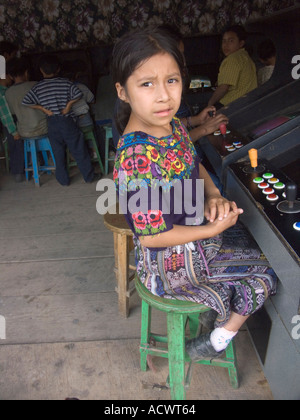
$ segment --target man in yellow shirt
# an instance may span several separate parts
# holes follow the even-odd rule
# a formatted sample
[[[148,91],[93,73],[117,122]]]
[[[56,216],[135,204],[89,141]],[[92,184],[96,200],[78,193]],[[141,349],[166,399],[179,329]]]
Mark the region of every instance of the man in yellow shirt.
[[[256,67],[245,48],[246,33],[243,27],[238,25],[235,25],[227,29],[222,38],[222,50],[225,58],[221,64],[218,77],[218,86],[208,103],[208,105],[214,105],[221,104],[221,106],[225,106],[256,88],[257,84]]]

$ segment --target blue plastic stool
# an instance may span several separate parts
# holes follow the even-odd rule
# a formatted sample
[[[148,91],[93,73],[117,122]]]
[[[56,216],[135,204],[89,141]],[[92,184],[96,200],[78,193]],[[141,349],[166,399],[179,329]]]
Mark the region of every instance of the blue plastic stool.
[[[109,161],[114,161],[115,159],[114,157],[112,158],[109,157],[109,148],[110,138],[112,138],[112,120],[108,120],[97,120],[96,123],[98,126],[103,127],[103,128],[105,131],[105,175],[109,174],[108,173],[108,167]]]
[[[32,171],[33,173],[33,178],[36,186],[40,187],[39,178],[39,172],[44,171],[42,172],[50,173],[56,169],[54,155],[50,143],[49,138],[45,136],[46,137],[24,138],[24,155],[25,167],[26,181],[30,180],[29,179],[29,172]],[[44,165],[38,165],[37,152],[42,152],[43,157],[44,161]],[[54,166],[50,166],[48,163],[48,153],[46,152],[50,152],[53,162]],[[30,162],[30,156],[27,155],[31,153],[31,165]]]

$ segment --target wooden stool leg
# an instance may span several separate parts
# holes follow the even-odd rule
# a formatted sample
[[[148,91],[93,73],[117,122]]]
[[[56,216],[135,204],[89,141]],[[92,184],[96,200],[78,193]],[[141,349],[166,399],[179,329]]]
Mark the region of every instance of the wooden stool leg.
[[[147,370],[147,351],[146,351],[150,343],[151,325],[151,316],[152,312],[151,310],[151,306],[147,304],[144,300],[142,300],[141,313],[141,335],[140,358],[140,363],[142,372]]]
[[[234,389],[238,389],[239,387],[238,372],[237,367],[235,345],[234,341],[233,339],[226,349],[226,358],[231,360],[232,363],[232,367],[228,368],[229,377],[230,381],[231,384]]]
[[[123,316],[127,318],[129,314],[129,286],[128,282],[129,272],[127,241],[127,234],[118,234],[117,238],[118,246],[117,244],[118,254],[117,258],[118,262],[118,291],[119,311]]]
[[[197,313],[195,314],[189,314],[188,318],[189,322],[190,336],[190,338],[193,338],[197,336],[199,332],[199,314]]]
[[[91,140],[96,154],[98,163],[102,174],[105,174],[101,158],[98,147],[94,134],[92,132]]]
[[[168,335],[168,348],[169,370],[169,378],[171,394],[171,400],[186,400],[185,377],[185,318],[183,314],[168,313],[167,317]]]

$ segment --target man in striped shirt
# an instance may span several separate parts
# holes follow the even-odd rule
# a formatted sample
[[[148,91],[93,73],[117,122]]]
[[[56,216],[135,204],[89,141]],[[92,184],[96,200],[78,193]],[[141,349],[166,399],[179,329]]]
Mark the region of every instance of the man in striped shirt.
[[[65,160],[65,151],[67,146],[76,161],[86,183],[94,182],[95,178],[94,171],[82,132],[77,127],[72,110],[72,105],[81,98],[82,93],[72,82],[58,76],[60,68],[60,64],[57,57],[53,55],[46,55],[41,57],[39,64],[41,73],[43,74],[44,79],[37,83],[24,97],[22,104],[42,111],[47,115],[48,131],[48,135],[53,151],[56,162],[56,179],[62,185],[69,185],[70,181]]]

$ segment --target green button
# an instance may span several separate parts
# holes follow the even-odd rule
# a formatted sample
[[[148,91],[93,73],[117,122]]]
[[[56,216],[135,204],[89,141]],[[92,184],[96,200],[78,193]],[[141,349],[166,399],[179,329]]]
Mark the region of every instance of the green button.
[[[263,177],[267,179],[270,178],[272,178],[274,175],[271,173],[267,173],[263,174]]]
[[[260,177],[255,177],[257,178],[254,178],[253,182],[256,183],[261,183],[264,179]]]
[[[285,186],[285,184],[281,182],[279,182],[273,185],[275,187],[273,188],[279,189],[283,189]]]

